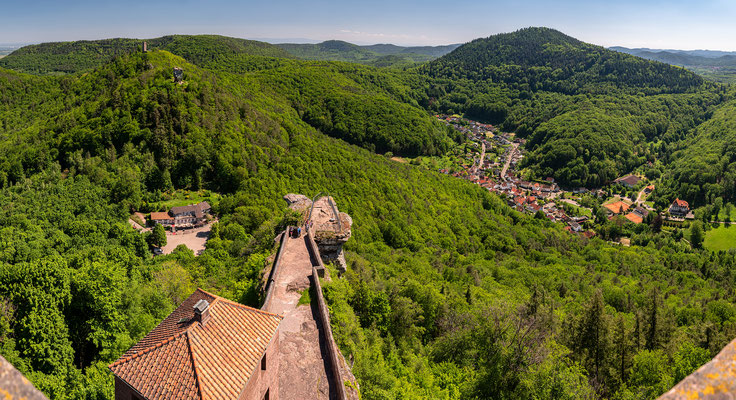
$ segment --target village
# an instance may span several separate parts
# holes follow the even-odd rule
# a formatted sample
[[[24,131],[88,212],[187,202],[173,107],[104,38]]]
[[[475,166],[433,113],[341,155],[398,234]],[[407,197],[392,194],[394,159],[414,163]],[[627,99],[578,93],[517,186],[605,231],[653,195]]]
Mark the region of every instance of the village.
[[[625,175],[613,181],[611,185],[628,190],[636,190],[636,197],[629,198],[603,189],[589,190],[585,188],[563,189],[550,176],[538,182],[523,179],[519,167],[524,156],[524,139],[515,137],[513,133],[502,132],[493,125],[481,123],[456,115],[435,115],[438,119],[466,136],[468,143],[476,148],[471,151],[466,151],[462,162],[453,171],[449,168],[440,168],[439,172],[470,181],[504,198],[510,207],[520,212],[536,215],[565,225],[565,230],[591,238],[597,235],[593,229],[595,216],[591,206],[584,204],[584,199],[595,199],[599,201],[607,219],[623,216],[629,222],[636,224],[643,224],[651,212],[655,211],[652,203],[646,200],[655,189],[655,185],[634,174]],[[695,218],[686,201],[676,198],[667,210],[665,220],[676,223]]]

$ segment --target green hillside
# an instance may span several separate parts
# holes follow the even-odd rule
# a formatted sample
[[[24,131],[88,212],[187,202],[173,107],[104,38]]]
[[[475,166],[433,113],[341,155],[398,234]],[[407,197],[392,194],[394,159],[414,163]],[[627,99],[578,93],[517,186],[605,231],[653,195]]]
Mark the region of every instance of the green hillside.
[[[292,44],[288,43],[275,45],[300,59],[351,62],[365,64],[380,67],[405,67],[435,59],[444,55],[458,47],[460,45],[406,47],[389,44],[366,45],[361,46],[339,40],[331,40],[316,44]]]
[[[357,45],[343,41],[331,40],[316,44],[281,44],[275,45],[300,59],[341,61],[364,63],[375,59],[379,56],[377,53],[364,49]]]
[[[511,84],[528,84],[532,92],[541,90],[567,94],[607,92],[614,90],[627,92],[660,93],[679,93],[697,90],[704,80],[691,72],[662,63],[653,62],[585,43],[549,28],[528,28],[512,33],[495,35],[484,39],[477,39],[460,47],[451,53],[427,65],[426,72],[434,77],[461,77],[473,80],[489,80]]]
[[[732,302],[734,253],[699,253],[673,235],[640,225],[630,248],[566,233],[559,225],[512,211],[503,200],[466,181],[394,161],[379,153],[386,149],[411,154],[439,154],[451,138],[427,113],[443,101],[459,104],[461,94],[482,110],[480,99],[508,101],[508,118],[517,121],[539,118],[535,146],[555,145],[557,138],[575,134],[582,140],[565,142],[580,159],[587,157],[580,145],[606,138],[615,144],[592,148],[613,162],[612,172],[644,161],[650,138],[677,138],[721,100],[719,92],[623,96],[619,93],[593,96],[538,92],[524,99],[513,85],[426,76],[420,71],[380,70],[355,64],[277,59],[260,55],[208,53],[195,42],[185,51],[198,65],[162,49],[119,56],[81,75],[36,76],[0,68],[0,352],[53,399],[113,399],[113,379],[106,366],[149,331],[197,286],[249,305],[258,305],[261,273],[275,249],[274,236],[298,217],[286,209],[282,196],[288,193],[314,194],[327,190],[354,220],[353,236],[346,246],[348,273],[324,285],[332,327],[345,359],[352,359],[363,399],[518,399],[655,398],[715,354],[736,335],[736,307]],[[145,239],[126,223],[131,211],[150,212],[174,190],[201,190],[222,194],[215,210],[220,218],[201,257],[181,247],[171,255],[153,258]],[[548,159],[558,170],[579,173],[559,157]],[[181,85],[171,80],[174,65],[186,71]],[[636,151],[615,155],[616,146],[632,146]]]
[[[424,90],[428,100],[424,105],[435,113],[463,113],[472,118],[493,123],[528,139],[527,149],[531,152],[523,161],[530,178],[544,178],[550,176],[568,187],[599,187],[643,164],[663,155],[651,144],[660,141],[666,144],[678,142],[699,124],[706,120],[725,95],[725,88],[709,83],[687,70],[620,53],[584,43],[549,28],[529,28],[518,31],[475,40],[438,59],[418,68],[417,73],[427,77]]]
[[[250,55],[267,57],[292,58],[289,54],[275,46],[262,42],[212,35],[172,35],[154,39],[109,39],[89,41],[45,43],[22,47],[0,60],[0,67],[28,73],[43,75],[50,74],[63,74],[74,73],[90,69],[103,64],[116,57],[141,50],[143,41],[147,41],[150,49],[156,48],[171,51],[194,63],[215,62],[223,56]]]
[[[736,148],[734,144],[736,137],[736,101],[731,100],[719,107],[708,121],[698,126],[692,137],[673,150],[671,165],[663,176],[662,191],[658,193],[659,203],[664,205],[676,197],[686,199],[694,205],[711,204],[717,197],[721,197],[727,202],[736,202]]]
[[[644,58],[662,62],[683,67],[707,79],[717,82],[731,84],[736,83],[736,53],[732,52],[709,51],[705,50],[701,51],[664,50],[648,49],[632,49],[621,47],[613,47],[610,49]]]

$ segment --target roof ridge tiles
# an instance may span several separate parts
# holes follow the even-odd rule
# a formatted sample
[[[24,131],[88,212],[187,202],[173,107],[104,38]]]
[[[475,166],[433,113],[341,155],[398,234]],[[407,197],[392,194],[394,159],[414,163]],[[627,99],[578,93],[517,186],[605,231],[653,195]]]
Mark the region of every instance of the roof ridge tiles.
[[[194,372],[195,381],[197,389],[200,399],[204,400],[204,392],[202,389],[202,385],[200,379],[200,372],[196,360],[194,356],[194,350],[191,341],[189,333],[189,327],[183,332],[186,336],[187,347]]]
[[[181,332],[176,333],[171,336],[166,338],[158,343],[141,350],[127,357],[123,357],[117,360],[107,367],[110,368],[120,365],[136,358],[163,346],[176,339],[187,332],[188,329]]]
[[[254,311],[263,314],[278,317],[282,319],[285,318],[281,315],[277,314],[266,311],[245,305],[214,294],[208,292],[201,289],[196,289],[203,293],[213,297],[214,299],[211,305],[215,304],[216,301],[224,302],[224,303],[235,306],[243,308],[247,310]]]

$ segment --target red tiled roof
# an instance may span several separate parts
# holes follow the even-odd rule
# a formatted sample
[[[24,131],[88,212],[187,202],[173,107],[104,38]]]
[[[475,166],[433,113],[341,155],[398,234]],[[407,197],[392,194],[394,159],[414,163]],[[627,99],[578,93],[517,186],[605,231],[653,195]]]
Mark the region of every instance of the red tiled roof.
[[[113,373],[149,400],[168,399],[234,399],[238,397],[276,333],[282,317],[233,302],[198,289],[154,329],[109,367]],[[205,326],[194,320],[193,306],[200,300],[208,300],[210,317]]]
[[[151,220],[155,221],[158,220],[165,220],[174,219],[166,212],[151,212]]]
[[[673,205],[676,205],[680,207],[689,208],[689,206],[688,202],[684,200],[680,200],[679,198],[676,198],[673,203]]]

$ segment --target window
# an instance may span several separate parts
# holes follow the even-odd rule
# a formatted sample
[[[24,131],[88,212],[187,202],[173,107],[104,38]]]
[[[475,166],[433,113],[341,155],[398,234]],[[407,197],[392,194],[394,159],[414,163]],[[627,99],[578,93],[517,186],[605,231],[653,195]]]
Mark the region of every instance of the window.
[[[269,400],[270,394],[270,387],[265,393],[265,394],[263,399],[265,400]]]
[[[264,355],[261,362],[261,370],[266,370],[266,354],[264,354]]]

